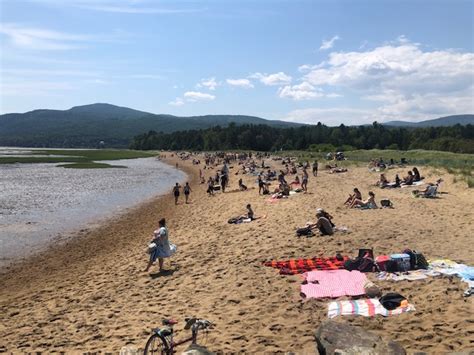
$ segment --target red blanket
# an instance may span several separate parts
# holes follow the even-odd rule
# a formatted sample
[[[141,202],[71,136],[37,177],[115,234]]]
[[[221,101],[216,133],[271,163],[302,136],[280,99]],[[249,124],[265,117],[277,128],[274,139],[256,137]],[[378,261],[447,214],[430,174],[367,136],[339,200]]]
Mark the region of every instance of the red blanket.
[[[346,256],[343,256],[343,260],[339,260],[334,257],[325,258],[323,257],[317,257],[305,259],[293,259],[282,261],[275,261],[275,260],[264,262],[263,265],[275,268],[280,269],[280,274],[291,275],[299,274],[313,270],[331,270],[344,269],[344,262],[350,259]]]

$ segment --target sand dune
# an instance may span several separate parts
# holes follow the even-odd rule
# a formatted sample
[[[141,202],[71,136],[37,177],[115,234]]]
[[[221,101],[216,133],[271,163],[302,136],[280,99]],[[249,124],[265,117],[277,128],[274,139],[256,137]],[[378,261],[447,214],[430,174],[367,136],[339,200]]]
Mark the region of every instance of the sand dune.
[[[85,232],[77,238],[10,268],[0,275],[0,351],[117,351],[127,345],[142,349],[152,328],[160,324],[161,317],[173,317],[179,320],[196,314],[217,324],[204,343],[213,351],[278,352],[314,353],[314,331],[327,316],[327,300],[303,300],[299,294],[300,276],[282,276],[274,269],[262,266],[263,260],[325,255],[330,257],[338,251],[354,256],[360,247],[374,247],[377,254],[399,252],[407,247],[421,251],[428,258],[446,258],[474,265],[473,228],[474,193],[445,173],[421,169],[428,181],[444,178],[439,199],[413,199],[410,189],[382,190],[370,186],[379,177],[365,168],[352,168],[348,173],[331,175],[321,171],[318,177],[310,177],[308,194],[299,194],[289,199],[270,204],[266,197],[258,196],[254,177],[242,176],[249,191],[220,194],[208,198],[204,186],[197,183],[197,169],[189,162],[179,162],[190,175],[192,204],[174,206],[171,195],[146,203],[115,220]],[[339,321],[355,324],[398,341],[409,351],[441,352],[474,350],[473,298],[463,298],[464,284],[455,277],[438,277],[419,281],[375,282],[385,291],[399,292],[416,306],[417,311],[390,318],[335,318]],[[178,253],[165,264],[171,271],[163,275],[156,273],[156,265],[149,274],[143,272],[146,262],[145,248],[160,217],[167,217],[171,241],[178,245]],[[323,207],[335,217],[336,224],[349,227],[352,232],[328,237],[296,238],[294,229],[313,219],[317,207]],[[393,201],[395,208],[363,211],[346,209],[341,204],[356,185],[366,197],[369,188],[375,191],[377,201],[386,197]],[[244,213],[246,203],[251,203],[257,216],[266,214],[267,218],[246,224],[232,225],[227,223],[228,218]],[[237,189],[238,176],[231,175],[231,189]],[[180,323],[177,327],[177,336],[185,334]],[[389,170],[389,178],[404,170]]]

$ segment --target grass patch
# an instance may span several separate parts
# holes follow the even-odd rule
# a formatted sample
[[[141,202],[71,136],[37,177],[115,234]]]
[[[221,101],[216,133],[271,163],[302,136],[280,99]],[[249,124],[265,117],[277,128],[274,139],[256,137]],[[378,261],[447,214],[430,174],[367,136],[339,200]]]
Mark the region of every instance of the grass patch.
[[[474,188],[474,178],[472,177],[467,177],[466,180],[467,184],[469,188]]]
[[[142,151],[122,150],[58,150],[33,150],[29,154],[33,156],[19,157],[0,157],[0,164],[27,163],[86,163],[90,164],[96,161],[109,160],[131,159],[155,156],[157,154]],[[35,156],[33,155],[53,155],[51,156]],[[60,155],[59,157],[55,155]]]
[[[113,168],[128,168],[125,166],[115,165],[111,165],[106,163],[86,162],[85,163],[81,163],[61,164],[56,166],[59,167],[69,168],[76,169],[94,169]]]

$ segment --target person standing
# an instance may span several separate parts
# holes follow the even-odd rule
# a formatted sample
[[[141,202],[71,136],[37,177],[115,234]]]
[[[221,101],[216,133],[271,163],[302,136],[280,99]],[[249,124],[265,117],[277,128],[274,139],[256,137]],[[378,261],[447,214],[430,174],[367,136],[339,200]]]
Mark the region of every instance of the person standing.
[[[185,203],[188,204],[188,201],[191,190],[192,191],[190,187],[188,182],[187,181],[183,189],[183,190],[185,197]]]
[[[318,171],[318,162],[319,161],[315,160],[312,166],[313,176],[315,176],[316,178]]]
[[[175,199],[175,205],[179,204],[178,203],[178,201],[180,194],[180,188],[181,186],[177,183],[176,182],[175,186],[174,186],[172,191]]]
[[[159,272],[163,271],[164,258],[167,258],[173,255],[176,251],[176,245],[169,243],[168,234],[168,230],[166,226],[166,221],[163,217],[159,222],[159,229],[154,231],[153,239],[150,245],[150,256],[148,264],[145,270],[146,273],[157,258],[159,261]]]
[[[306,194],[307,191],[308,177],[308,173],[306,169],[303,169],[303,171],[301,187]]]

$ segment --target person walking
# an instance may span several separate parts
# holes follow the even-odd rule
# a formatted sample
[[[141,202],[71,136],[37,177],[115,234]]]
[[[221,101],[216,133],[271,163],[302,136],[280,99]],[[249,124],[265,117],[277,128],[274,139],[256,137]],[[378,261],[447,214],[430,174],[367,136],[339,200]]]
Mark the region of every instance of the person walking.
[[[188,204],[188,201],[191,190],[192,191],[190,187],[188,182],[187,181],[183,189],[183,190],[185,197],[185,203]]]
[[[174,186],[172,191],[175,199],[175,205],[179,204],[178,203],[178,201],[180,194],[180,188],[181,186],[177,183],[176,182],[175,186]]]
[[[168,237],[168,230],[166,226],[166,221],[163,217],[159,222],[159,228],[153,232],[153,239],[150,244],[149,247],[150,256],[147,267],[144,271],[147,272],[154,262],[158,259],[159,263],[159,272],[163,271],[164,258],[167,258],[173,255],[176,251],[176,245],[170,243]]]

